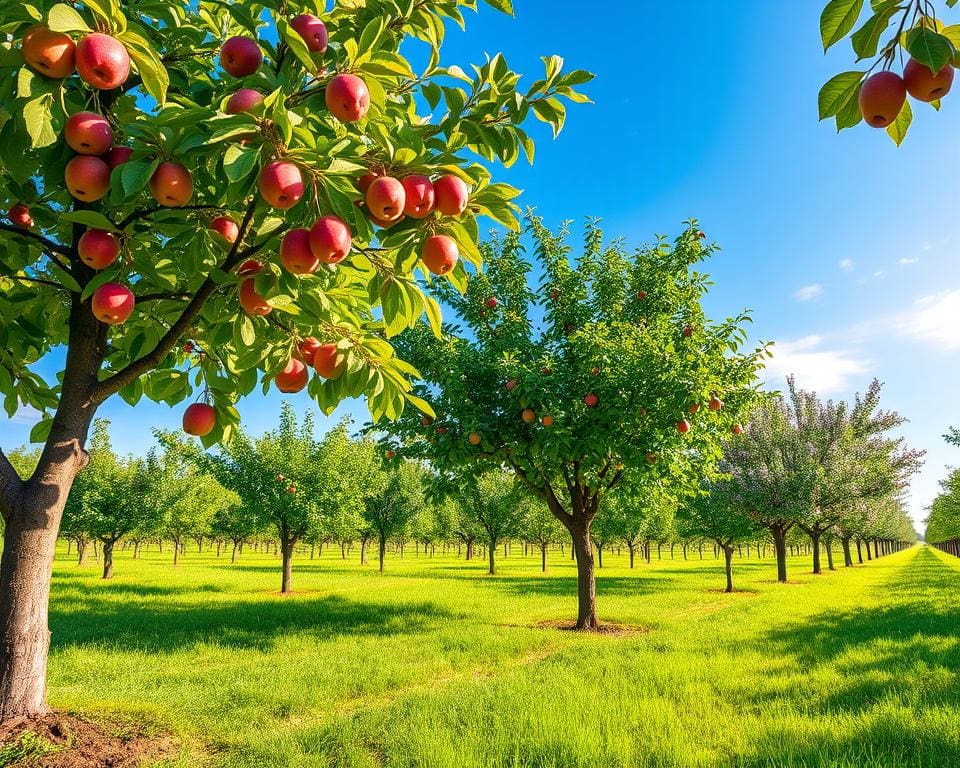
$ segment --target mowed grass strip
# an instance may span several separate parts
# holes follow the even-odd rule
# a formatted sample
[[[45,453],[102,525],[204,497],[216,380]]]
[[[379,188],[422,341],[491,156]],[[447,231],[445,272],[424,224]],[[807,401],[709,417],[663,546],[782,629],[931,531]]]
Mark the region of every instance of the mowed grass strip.
[[[814,578],[807,557],[791,559],[791,584],[776,585],[773,559],[735,561],[737,593],[722,595],[722,561],[690,554],[627,568],[627,559],[606,552],[598,580],[600,618],[647,630],[624,636],[589,636],[535,625],[574,616],[576,571],[566,555],[552,554],[549,573],[539,573],[539,558],[513,555],[499,562],[500,575],[486,576],[484,562],[412,554],[388,559],[386,575],[330,550],[317,560],[297,557],[293,597],[279,597],[279,559],[246,552],[239,563],[190,550],[176,567],[154,548],[137,560],[118,552],[114,581],[102,582],[95,566],[78,568],[62,552],[55,566],[51,622],[50,700],[53,706],[79,712],[139,713],[169,727],[186,745],[177,766],[342,766],[957,766],[960,757],[960,562],[925,547]]]

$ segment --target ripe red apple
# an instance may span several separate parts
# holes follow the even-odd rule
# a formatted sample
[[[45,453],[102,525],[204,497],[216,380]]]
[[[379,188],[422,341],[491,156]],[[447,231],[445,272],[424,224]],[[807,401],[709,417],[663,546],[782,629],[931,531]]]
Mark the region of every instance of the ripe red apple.
[[[325,99],[326,105],[331,114],[342,122],[352,122],[362,119],[366,114],[370,105],[370,96],[365,82],[358,76],[351,74],[339,74],[334,76],[328,84],[325,91]]]
[[[93,87],[103,90],[111,90],[120,86],[128,79],[130,71],[130,57],[124,45],[118,40],[104,33],[94,32],[83,37],[76,46],[75,61],[77,70],[81,78]]]
[[[283,210],[293,207],[302,197],[305,189],[302,174],[298,166],[291,162],[285,161],[274,161],[267,164],[261,171],[258,181],[258,187],[261,195],[266,202],[273,207]]]
[[[75,68],[75,56],[76,46],[69,36],[61,32],[54,32],[41,24],[30,28],[24,36],[22,44],[22,55],[29,67],[35,71],[51,78],[62,79],[72,76]]]
[[[119,254],[119,243],[117,239],[111,232],[97,229],[88,229],[79,239],[77,243],[77,252],[81,260],[90,267],[98,270],[106,268],[115,262]]]
[[[429,215],[433,209],[435,198],[433,183],[426,175],[411,175],[403,178],[401,182],[405,192],[404,213],[412,218],[421,219]]]
[[[238,291],[239,301],[244,311],[248,314],[258,316],[264,316],[270,314],[272,308],[263,296],[257,293],[255,287],[255,280],[252,278],[247,278],[240,283]]]
[[[223,45],[220,52],[219,61],[221,67],[232,76],[240,78],[254,74],[261,65],[263,58],[262,52],[256,42],[252,38],[236,36],[228,39]]]
[[[469,198],[469,189],[466,183],[456,175],[444,175],[433,182],[435,197],[435,208],[447,216],[459,216],[466,209]]]
[[[161,206],[170,207],[179,207],[187,204],[192,196],[193,192],[192,178],[190,172],[179,163],[167,161],[160,163],[154,172],[150,180],[149,185],[152,195]]]
[[[872,75],[864,82],[859,95],[859,101],[860,109],[866,122],[876,128],[883,128],[894,122],[899,114],[906,99],[906,86],[903,79],[896,73],[889,71],[882,71]]]
[[[739,435],[743,432],[743,428],[740,424],[736,424],[732,427],[732,431],[734,435]]]
[[[541,424],[545,427],[551,427],[554,423],[554,416],[547,415],[542,417]]]
[[[248,88],[240,88],[228,100],[223,110],[228,114],[255,113],[259,112],[264,102],[264,98],[263,94],[256,90]]]
[[[129,318],[135,308],[135,297],[128,287],[117,283],[106,283],[95,290],[91,299],[91,308],[95,317],[102,323],[110,325],[121,324]]]
[[[405,187],[398,179],[388,176],[380,176],[372,181],[366,193],[366,204],[373,217],[387,221],[392,221],[403,215],[406,199]]]
[[[559,298],[560,294],[559,290],[554,289],[550,291],[549,296],[551,300],[555,301]]]
[[[456,242],[447,235],[433,235],[424,242],[422,253],[422,261],[432,274],[443,275],[451,271],[457,263],[459,256]]]
[[[65,123],[64,134],[68,145],[76,152],[85,155],[101,155],[109,150],[113,142],[113,131],[108,121],[103,117],[95,113],[83,111],[73,114]]]
[[[314,256],[321,262],[329,264],[337,264],[347,257],[350,251],[352,239],[352,234],[348,225],[336,216],[326,215],[317,220],[311,229],[309,243]]]
[[[953,67],[949,64],[945,65],[938,73],[934,73],[926,66],[911,58],[904,69],[904,81],[907,92],[914,98],[923,102],[932,102],[942,98],[948,94],[952,86],[954,75]]]
[[[315,369],[319,375],[327,379],[338,379],[344,372],[346,365],[346,357],[342,350],[334,343],[327,343],[320,346],[314,356],[313,363]]]
[[[524,422],[529,424],[536,420],[536,415],[533,409],[527,408],[523,410],[521,415]]]
[[[296,358],[291,358],[281,372],[277,374],[274,380],[278,390],[283,393],[294,393],[302,391],[307,385],[309,378],[309,372],[305,364],[300,360]]]
[[[328,42],[328,36],[326,28],[322,21],[315,16],[308,14],[302,14],[295,17],[290,21],[290,25],[303,39],[310,51],[318,53],[322,53],[326,50]]]
[[[693,403],[688,406],[688,412],[691,414],[697,414],[702,406],[698,403]]]
[[[599,404],[599,399],[597,395],[591,392],[584,396],[583,400],[584,404],[588,407],[595,407]]]
[[[183,344],[182,350],[186,354],[191,354],[195,349],[195,345],[192,341],[188,341]]]
[[[396,454],[395,450],[390,449],[385,452],[385,458],[388,460],[392,460],[395,458]]]
[[[262,271],[264,264],[256,259],[247,259],[239,265],[236,271],[237,276],[246,277],[255,275]]]
[[[495,297],[491,296],[486,300],[485,304],[487,308],[493,309],[498,306],[498,301]]]
[[[109,189],[110,179],[110,168],[101,158],[79,154],[67,163],[65,170],[65,183],[70,193],[74,198],[87,202],[94,202],[105,196]]]
[[[7,217],[12,224],[23,229],[29,229],[33,227],[34,223],[28,207],[26,205],[18,203],[11,207],[8,212]]]
[[[648,463],[652,464],[656,463],[658,457],[656,453],[652,452],[648,452],[646,455],[646,459]]]
[[[282,239],[279,251],[280,260],[284,268],[293,274],[301,275],[314,273],[318,268],[321,262],[315,255],[311,248],[311,239],[310,230],[303,228],[297,228],[287,232]]]
[[[508,391],[512,391],[516,387],[518,382],[515,378],[511,378],[505,383],[505,387]]]
[[[297,346],[297,352],[301,360],[309,364],[313,364],[314,357],[318,349],[322,346],[320,341],[314,337],[306,337],[299,342]]]
[[[708,406],[711,411],[718,411],[722,409],[723,403],[718,397],[714,396],[709,400]]]
[[[296,486],[294,485],[290,485],[287,489],[288,493],[292,493],[290,494],[296,493]]]
[[[683,329],[683,336],[689,338],[693,335],[693,327],[690,325],[686,325]]]
[[[647,296],[648,295],[646,291],[642,290],[638,291],[636,295],[639,300],[644,300]]]
[[[215,427],[217,422],[216,410],[213,407],[205,403],[195,403],[187,407],[184,412],[182,421],[183,431],[188,434],[199,437],[207,436]]]
[[[359,177],[356,184],[359,191],[365,195],[371,184],[375,179],[382,175],[381,173],[377,173],[373,171],[370,171]]]
[[[119,145],[111,148],[101,157],[111,170],[127,162],[133,154],[133,149],[127,146]]]
[[[691,427],[690,423],[684,419],[679,421],[676,425],[677,431],[684,434],[690,431]]]
[[[471,432],[468,437],[469,444],[476,446],[480,445],[482,439],[480,434],[476,432]]]
[[[230,244],[235,243],[239,235],[239,228],[237,222],[229,216],[217,216],[210,221],[209,228]]]

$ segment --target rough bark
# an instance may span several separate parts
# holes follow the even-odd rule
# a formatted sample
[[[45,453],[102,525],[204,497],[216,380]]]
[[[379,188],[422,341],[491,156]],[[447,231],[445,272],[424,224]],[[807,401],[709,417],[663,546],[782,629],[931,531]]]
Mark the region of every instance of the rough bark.
[[[775,525],[770,528],[775,547],[775,552],[777,564],[777,581],[783,583],[787,583],[787,575],[786,560],[787,556],[786,539],[787,529],[783,526]]]
[[[845,567],[852,567],[853,565],[850,543],[850,537],[841,537],[841,542],[844,558],[844,563]]]
[[[102,579],[111,579],[113,576],[113,556],[115,541],[106,538],[103,542],[103,566]]]
[[[381,533],[379,537],[379,571],[382,575],[384,571],[384,564],[386,549],[386,536]],[[468,546],[468,559],[469,559],[471,548],[469,543]]]
[[[496,565],[495,561],[497,542],[496,538],[491,537],[489,542],[488,551],[488,566],[489,564],[488,573],[490,575],[495,575],[496,571]]]
[[[281,543],[282,565],[282,575],[281,594],[289,594],[292,590],[292,560],[297,538],[285,533]]]
[[[722,545],[725,559],[726,581],[725,593],[732,593],[733,589],[732,570],[732,560],[734,548],[733,545],[727,544]]]
[[[583,630],[595,630],[599,627],[596,610],[596,590],[593,554],[589,530],[589,522],[575,520],[571,531],[576,557],[578,576],[578,612],[576,628]]]
[[[547,570],[547,544],[542,542],[540,547],[541,551],[541,569],[544,574]]]

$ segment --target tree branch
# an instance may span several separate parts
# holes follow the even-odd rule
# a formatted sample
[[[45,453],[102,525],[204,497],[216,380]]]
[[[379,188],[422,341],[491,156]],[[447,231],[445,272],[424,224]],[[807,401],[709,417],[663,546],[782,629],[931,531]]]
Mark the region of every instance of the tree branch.
[[[192,297],[188,294],[169,292],[156,292],[142,295],[143,296],[136,296],[136,304],[142,304],[150,301],[159,300],[189,301]]]
[[[54,281],[26,276],[17,276],[7,276],[9,279],[34,283],[45,285],[64,290],[69,290],[63,285]]]
[[[125,229],[130,223],[147,217],[155,213],[172,210],[170,208],[160,207],[140,209],[134,211],[116,225],[118,229]],[[211,205],[191,205],[187,206],[178,206],[176,210],[180,211],[187,210],[199,211],[200,210],[220,210],[223,206]]]
[[[12,225],[0,222],[0,230],[12,233],[35,241],[41,244],[47,250],[64,256],[70,259],[73,255],[73,250],[68,247],[49,239],[38,233]]]
[[[18,473],[0,448],[0,513],[6,522],[11,512],[24,484]]]

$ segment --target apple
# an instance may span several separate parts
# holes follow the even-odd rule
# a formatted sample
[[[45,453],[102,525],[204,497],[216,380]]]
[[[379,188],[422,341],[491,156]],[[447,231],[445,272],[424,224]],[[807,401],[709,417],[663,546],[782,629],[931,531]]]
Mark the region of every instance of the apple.
[[[739,424],[735,424],[732,428],[732,433],[735,435],[740,435],[743,431],[743,427]]]
[[[595,376],[599,375],[601,371],[600,367],[596,366],[594,366],[591,370],[591,374]]]
[[[299,392],[305,388],[308,382],[309,376],[309,372],[306,365],[300,360],[296,358],[291,358],[281,372],[277,374],[274,380],[278,390],[283,393],[294,393]]]
[[[327,343],[321,345],[314,355],[313,364],[315,369],[319,375],[327,379],[338,379],[343,373],[346,367],[346,357],[343,351],[334,343]]]
[[[101,155],[109,150],[113,142],[113,131],[108,121],[103,117],[95,113],[86,111],[73,114],[65,123],[64,134],[68,145],[76,152],[85,155]]]
[[[542,417],[541,422],[542,426],[547,427],[551,427],[554,423],[554,416],[547,415]]]
[[[471,445],[477,446],[481,444],[482,439],[480,434],[476,432],[471,432],[468,437],[468,441],[469,441]]]
[[[646,291],[642,290],[638,291],[636,295],[639,300],[644,300],[647,296],[648,295]]]
[[[274,161],[267,164],[261,171],[258,181],[258,187],[261,195],[266,202],[273,207],[283,210],[293,207],[303,196],[305,187],[301,171],[296,164],[286,161]]]
[[[676,427],[677,431],[682,434],[688,433],[691,428],[690,423],[684,419],[677,422]]]
[[[448,433],[448,428],[442,425],[437,427],[437,433],[441,435],[444,435]]]
[[[435,198],[435,194],[433,184],[428,176],[415,174],[403,178],[401,182],[405,192],[404,213],[412,218],[421,219],[429,215],[433,209]]]
[[[149,184],[150,190],[154,198],[163,207],[179,207],[187,204],[192,196],[193,190],[192,178],[190,173],[184,166],[175,162],[167,161],[159,164],[151,177]]]
[[[702,406],[698,403],[693,403],[688,406],[688,412],[691,414],[697,414]]]
[[[80,260],[92,268],[98,270],[106,268],[115,262],[119,254],[119,243],[117,239],[111,232],[98,229],[89,229],[82,234],[77,243],[77,252]]]
[[[439,178],[433,183],[435,195],[435,208],[447,216],[459,216],[466,209],[469,197],[469,189],[464,181],[455,175],[446,175]]]
[[[288,493],[292,494],[296,492],[296,486],[294,485],[290,485],[287,489]]]
[[[129,318],[135,308],[135,299],[131,290],[122,284],[114,283],[106,283],[95,290],[91,299],[91,308],[95,317],[102,323],[110,325],[122,324]]]
[[[642,418],[646,417],[648,413],[647,409],[641,406],[638,410],[638,416]]]
[[[338,74],[333,77],[328,84],[325,91],[325,99],[326,105],[331,114],[342,122],[352,122],[362,119],[366,114],[370,105],[370,96],[365,82],[358,76],[351,74]]]
[[[949,64],[945,65],[938,73],[934,73],[926,66],[911,58],[904,69],[904,81],[907,92],[914,98],[923,102],[935,102],[948,94],[952,86],[954,75],[953,67]]]
[[[652,452],[648,452],[646,455],[646,461],[651,464],[656,463],[658,457],[656,453]]]
[[[505,387],[508,391],[512,391],[517,385],[517,379],[510,379],[505,383]]]
[[[239,228],[237,222],[232,218],[228,216],[217,216],[210,221],[209,228],[230,244],[235,243],[239,235]]]
[[[709,400],[708,406],[711,411],[718,411],[722,409],[723,403],[718,397],[714,396]]]
[[[16,203],[8,212],[7,217],[12,224],[23,229],[29,229],[33,227],[34,223],[28,207],[20,203]]]
[[[541,374],[548,376],[552,374],[552,368],[548,367],[544,367],[541,372],[543,373]]]
[[[188,434],[199,437],[205,436],[213,430],[217,422],[217,417],[215,409],[211,406],[205,403],[194,403],[186,408],[184,412],[182,421],[183,431]]]
[[[195,348],[195,344],[191,341],[186,341],[183,345],[182,349],[185,354],[190,354],[194,352]]]
[[[868,124],[876,128],[883,128],[894,122],[899,114],[906,99],[907,92],[904,80],[896,73],[889,71],[882,71],[872,75],[863,83],[859,97],[859,106],[865,120]]]
[[[282,239],[279,251],[281,263],[286,270],[296,275],[311,274],[318,269],[320,262],[316,257],[311,249],[310,240],[310,230],[303,228],[297,228],[287,232]]]
[[[112,147],[101,157],[111,170],[129,161],[133,153],[133,148],[122,145]]]
[[[395,458],[396,454],[395,450],[390,449],[385,452],[385,458],[388,460],[392,460]]]
[[[328,215],[322,217],[316,221],[310,231],[309,244],[314,256],[322,263],[336,264],[344,260],[349,254],[352,242],[352,234],[348,225],[336,216]]]
[[[404,215],[392,220],[386,220],[378,218],[368,212],[370,220],[377,226],[382,229],[388,229],[393,227],[402,221],[406,218]]]
[[[94,202],[104,197],[109,190],[110,180],[110,168],[101,158],[85,155],[80,155],[71,159],[67,164],[65,170],[65,183],[70,193],[74,198],[87,202]]]
[[[22,44],[22,55],[28,66],[35,71],[51,78],[63,79],[71,76],[75,69],[75,58],[76,46],[69,36],[61,32],[54,32],[41,24],[30,28],[24,36]]]
[[[248,314],[258,316],[264,316],[270,314],[272,308],[263,296],[257,293],[255,287],[255,281],[253,277],[244,279],[240,284],[238,291],[239,301],[244,311]]]
[[[301,360],[309,364],[313,363],[314,356],[322,344],[316,337],[305,337],[297,344],[297,353]]]
[[[684,337],[689,338],[693,335],[693,327],[690,325],[685,325],[682,332]]]
[[[451,271],[457,263],[459,256],[456,242],[447,235],[433,235],[424,242],[422,253],[422,261],[432,274],[443,275]]]
[[[76,69],[82,79],[93,87],[103,90],[112,90],[126,82],[130,73],[130,57],[125,47],[119,40],[104,33],[95,32],[85,36],[77,43],[75,57]]]
[[[493,309],[498,306],[498,301],[495,297],[491,296],[486,300],[485,304],[487,308]]]
[[[263,58],[262,52],[256,42],[251,38],[240,36],[234,36],[225,41],[221,49],[219,59],[220,66],[228,73],[236,78],[244,77],[254,74],[261,65]]]
[[[421,423],[423,427],[428,427],[434,422],[434,418],[428,415],[423,415],[421,418]]]
[[[360,176],[356,184],[359,191],[365,194],[374,180],[383,174],[370,171]]]
[[[247,259],[238,266],[236,273],[238,276],[245,277],[251,276],[257,274],[262,271],[264,264],[256,259]]]
[[[290,25],[303,39],[308,49],[316,54],[325,52],[328,42],[328,36],[326,28],[322,21],[315,16],[308,14],[301,14],[290,20]]]
[[[226,104],[224,109],[225,113],[233,115],[244,113],[257,113],[261,108],[264,102],[264,98],[263,94],[256,90],[248,88],[241,88],[231,95]]]
[[[533,409],[529,408],[525,408],[522,412],[521,416],[523,421],[528,424],[534,422],[536,419],[536,415]]]
[[[591,392],[585,395],[583,399],[584,404],[588,407],[595,407],[599,404],[599,399],[596,394]]]
[[[404,212],[406,197],[404,185],[398,179],[388,176],[380,176],[372,181],[366,193],[366,204],[372,216],[385,221],[392,221],[399,218]]]
[[[549,296],[551,300],[555,301],[559,298],[560,294],[559,290],[554,289],[550,291]]]

